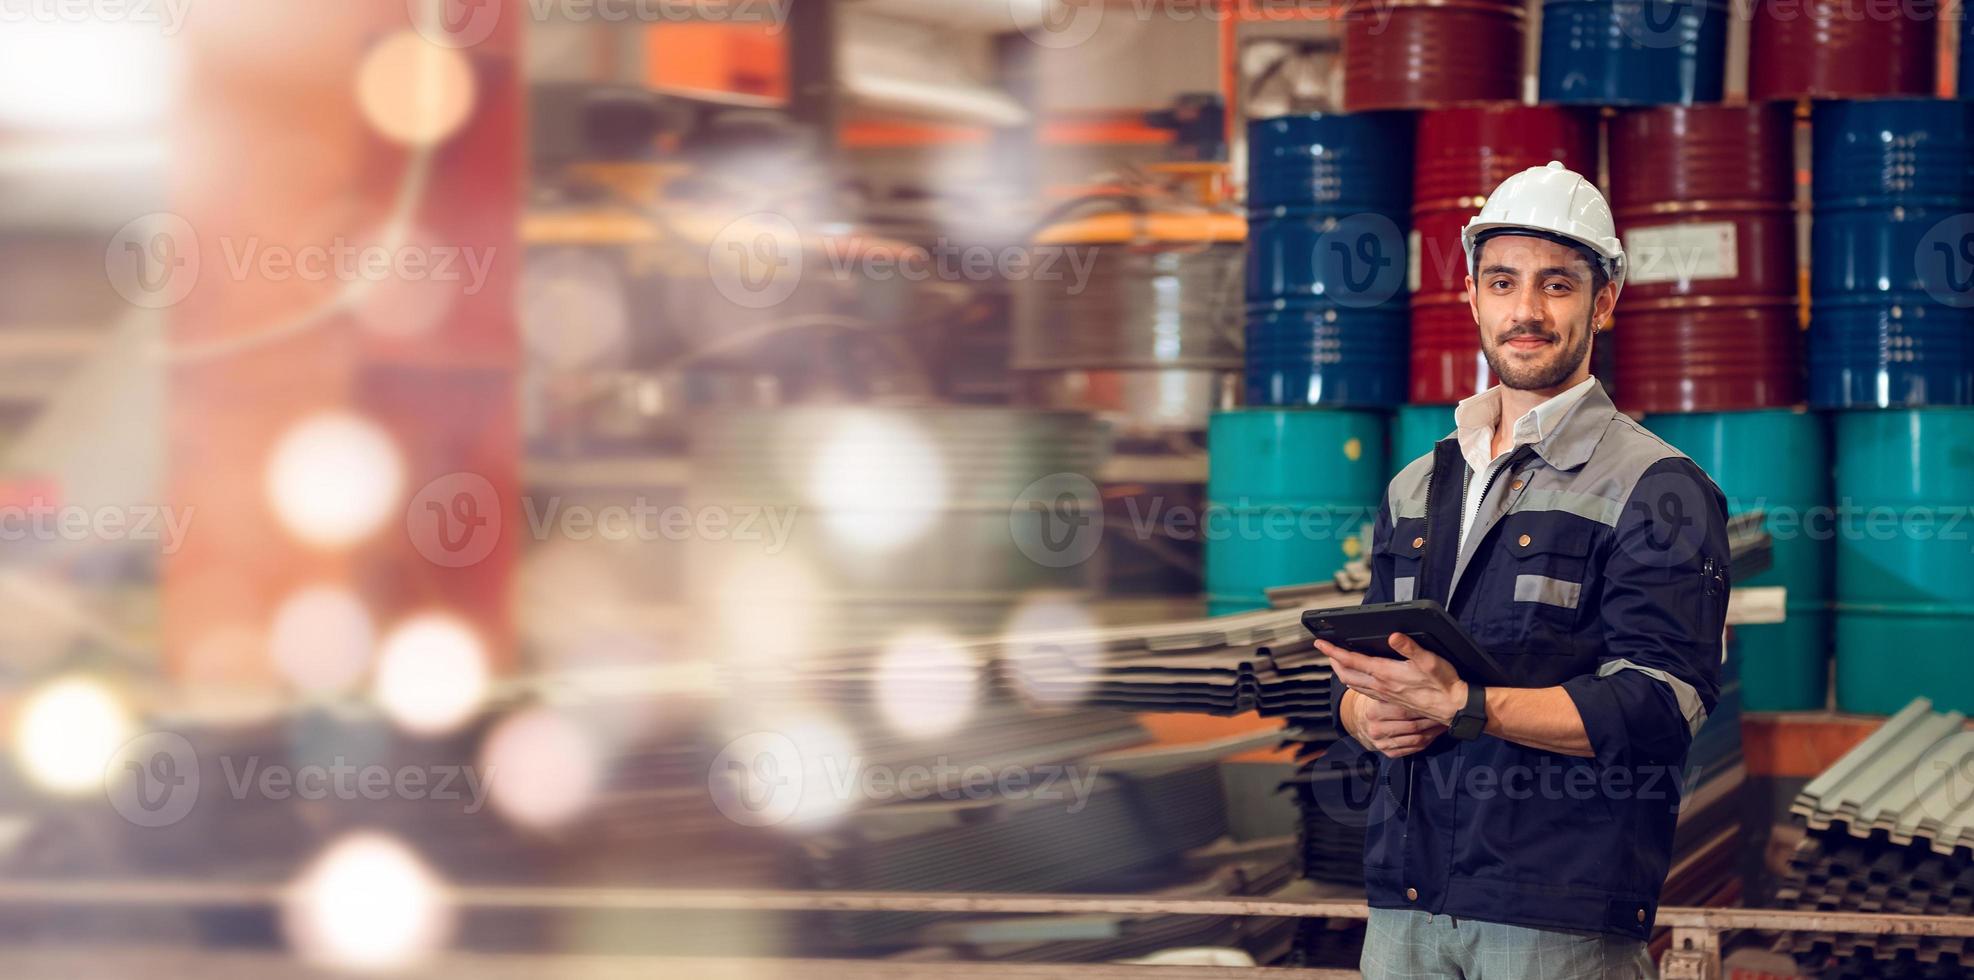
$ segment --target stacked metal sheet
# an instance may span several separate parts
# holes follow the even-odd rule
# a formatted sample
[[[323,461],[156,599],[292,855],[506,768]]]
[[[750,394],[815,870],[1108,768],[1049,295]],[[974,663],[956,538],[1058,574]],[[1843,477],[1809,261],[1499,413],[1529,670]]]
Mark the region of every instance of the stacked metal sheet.
[[[1974,862],[1949,862],[1925,849],[1814,833],[1799,844],[1790,862],[1790,875],[1776,895],[1778,904],[1809,911],[1843,911],[1964,916],[1974,912]],[[1780,947],[1825,977],[1897,977],[1965,976],[1974,966],[1974,951],[1965,937],[1823,933],[1788,933]]]
[[[1139,711],[1233,715],[1255,710],[1267,716],[1328,716],[1330,676],[1329,661],[1314,649],[1296,610],[1268,609],[1228,616],[1143,625],[1036,632],[956,642],[940,648],[935,656],[890,659],[881,645],[849,646],[805,658],[798,665],[734,673],[729,683],[753,697],[780,696],[845,703],[876,702],[882,695],[922,692],[931,700],[946,696],[967,682],[955,670],[979,676],[986,692],[1039,708],[1094,707]],[[1354,601],[1328,586],[1329,605]]]
[[[1967,861],[1965,848],[1974,845],[1974,794],[1968,794],[1964,778],[1974,763],[1974,735],[1961,712],[1933,712],[1929,700],[1918,697],[1801,791],[1790,808],[1811,830],[1792,858],[1789,875],[1777,895],[1778,903],[1803,910],[1966,915],[1974,911],[1974,862]],[[1974,969],[1974,945],[1964,938],[1794,932],[1782,938],[1779,948],[1824,977],[1961,977]]]
[[[1097,770],[1086,798],[993,799],[936,804],[902,804],[871,809],[842,831],[807,842],[807,879],[822,889],[1042,892],[1103,888],[1134,872],[1176,862],[1184,852],[1207,844],[1227,833],[1226,805],[1217,762],[1154,773],[1113,775]],[[927,915],[900,913],[834,917],[832,930],[839,939],[859,946],[895,944],[928,922]]]
[[[1966,716],[1956,711],[1933,713],[1930,700],[1918,697],[1801,791],[1790,809],[1816,831],[1840,829],[1859,839],[1881,834],[1893,844],[1929,848],[1938,854],[1951,856],[1956,848],[1974,847],[1974,793],[1969,793],[1964,780],[1974,764],[1974,731],[1966,730]]]

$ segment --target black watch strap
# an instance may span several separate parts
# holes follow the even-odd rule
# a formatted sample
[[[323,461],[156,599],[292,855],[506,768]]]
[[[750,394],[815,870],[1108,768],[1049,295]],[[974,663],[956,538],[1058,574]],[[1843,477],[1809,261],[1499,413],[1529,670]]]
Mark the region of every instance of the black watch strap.
[[[1484,731],[1487,721],[1485,702],[1485,688],[1480,685],[1469,683],[1466,705],[1457,712],[1449,728],[1451,735],[1458,740],[1467,741],[1476,738]]]

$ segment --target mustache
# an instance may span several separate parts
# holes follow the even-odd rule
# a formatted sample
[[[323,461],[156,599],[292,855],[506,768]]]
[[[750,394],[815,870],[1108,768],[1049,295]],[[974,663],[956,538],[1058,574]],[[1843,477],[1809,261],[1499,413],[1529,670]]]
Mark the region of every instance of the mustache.
[[[1559,335],[1548,331],[1538,325],[1525,325],[1516,327],[1497,337],[1497,344],[1506,343],[1521,337],[1533,337],[1553,342],[1560,339]]]

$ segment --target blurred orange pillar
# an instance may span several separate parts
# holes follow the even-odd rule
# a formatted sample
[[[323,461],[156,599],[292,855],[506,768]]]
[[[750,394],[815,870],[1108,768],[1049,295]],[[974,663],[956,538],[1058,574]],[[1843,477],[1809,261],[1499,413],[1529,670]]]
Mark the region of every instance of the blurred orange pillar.
[[[516,288],[525,137],[520,49],[526,7],[522,0],[430,3],[440,20],[413,24],[417,3],[268,4],[257,0],[222,0],[189,19],[182,37],[186,75],[173,149],[173,224],[184,241],[146,243],[184,283],[169,310],[168,501],[192,520],[182,546],[164,561],[162,621],[166,669],[181,682],[255,688],[281,684],[266,645],[273,614],[297,590],[324,585],[353,590],[384,632],[404,616],[433,611],[457,615],[480,633],[496,671],[514,659],[506,601],[519,533]],[[383,516],[356,535],[326,542],[275,507],[269,463],[298,424],[324,413],[353,419],[384,434],[400,464]],[[334,472],[307,490],[318,511],[361,498],[379,474]],[[441,531],[448,546],[434,550],[430,535],[441,514],[475,520]]]

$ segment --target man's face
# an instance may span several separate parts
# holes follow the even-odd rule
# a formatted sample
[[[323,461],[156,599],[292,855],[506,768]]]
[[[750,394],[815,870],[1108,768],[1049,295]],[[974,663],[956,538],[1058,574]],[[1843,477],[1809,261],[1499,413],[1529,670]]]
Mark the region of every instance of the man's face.
[[[1574,249],[1543,238],[1502,234],[1483,243],[1477,265],[1478,278],[1469,278],[1467,283],[1485,357],[1495,374],[1511,389],[1538,390],[1554,388],[1572,379],[1589,356],[1596,323],[1606,320],[1615,304],[1618,286],[1610,283],[1593,293],[1592,269],[1584,257]]]

